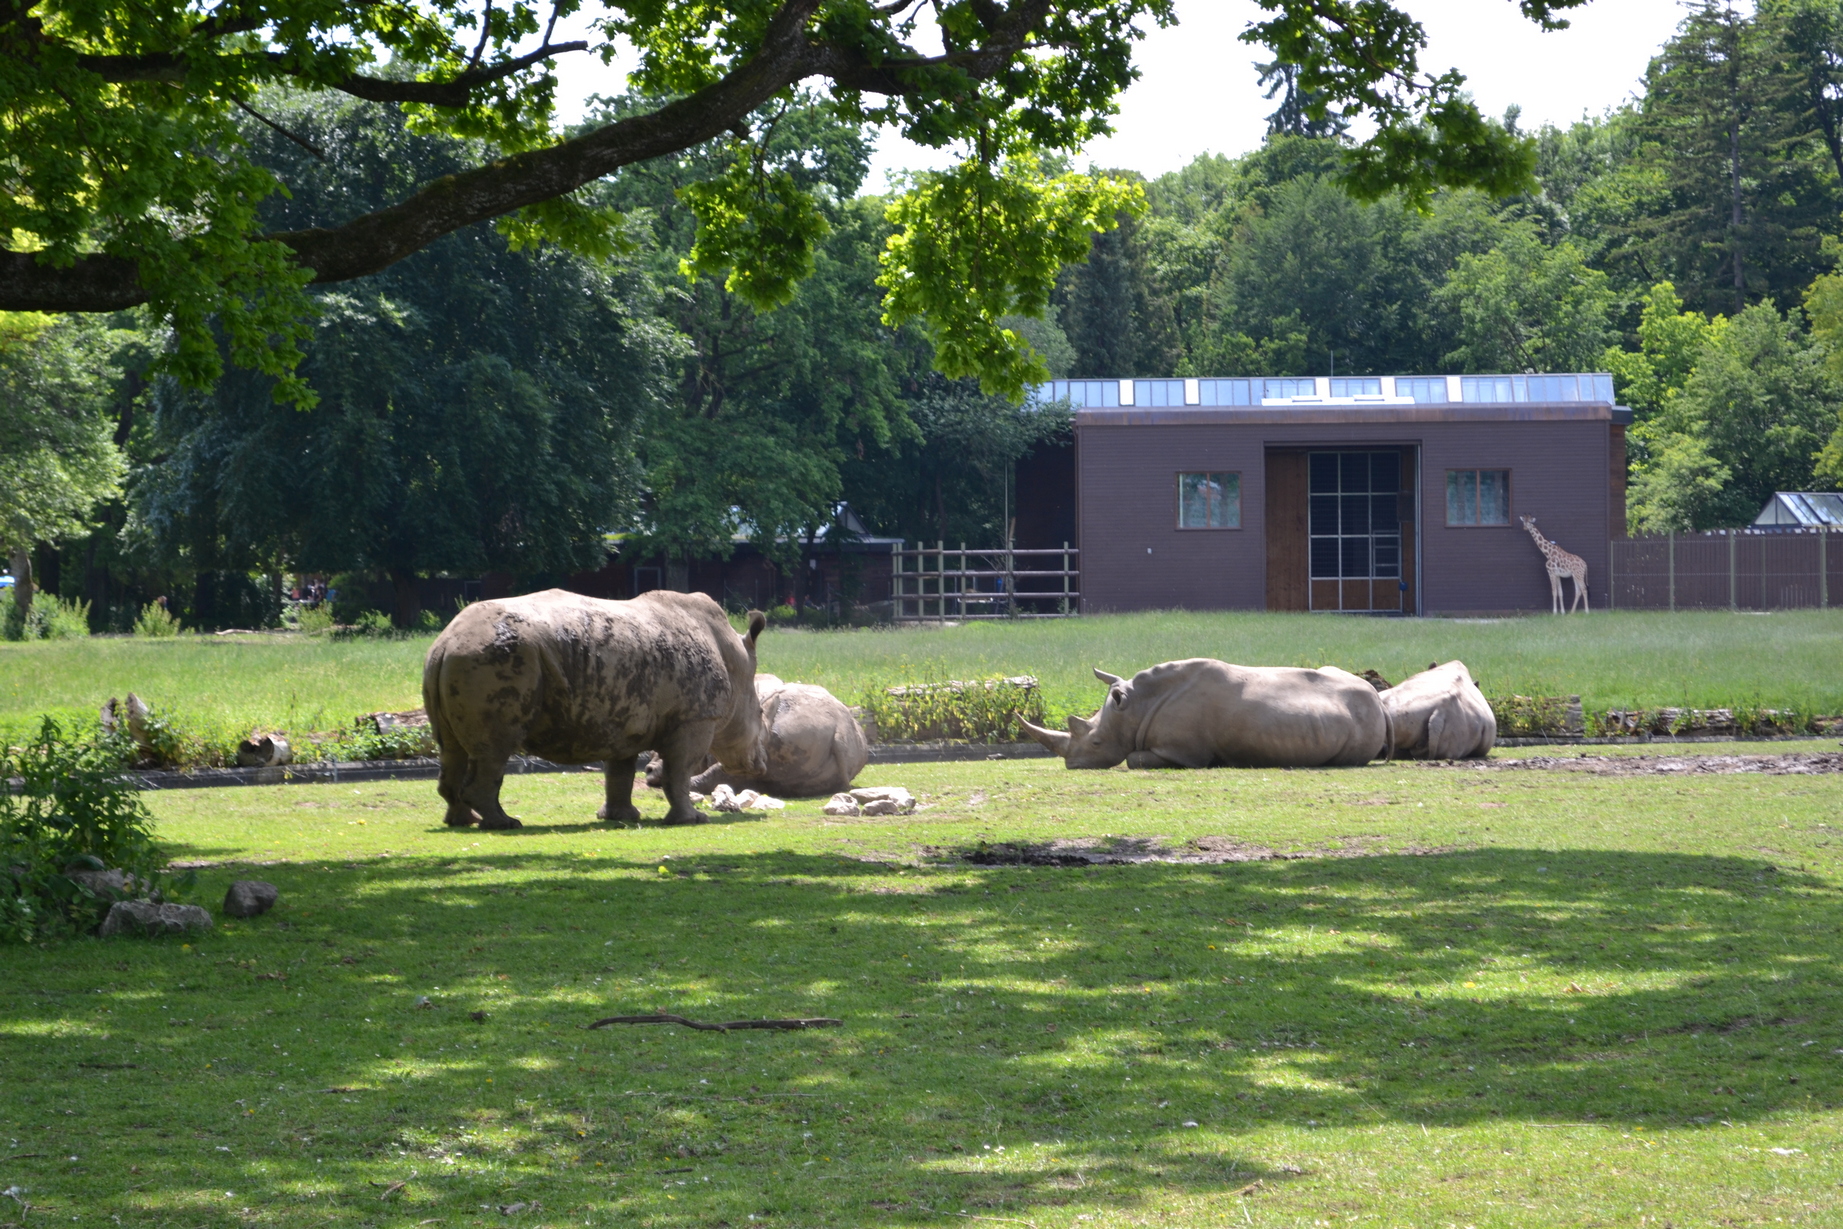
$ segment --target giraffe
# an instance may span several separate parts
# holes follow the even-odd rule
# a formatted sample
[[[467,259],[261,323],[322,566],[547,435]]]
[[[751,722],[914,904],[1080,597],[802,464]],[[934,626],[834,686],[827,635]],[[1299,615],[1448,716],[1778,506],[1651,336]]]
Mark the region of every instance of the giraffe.
[[[1533,517],[1519,516],[1520,521],[1544,556],[1552,597],[1552,614],[1572,613],[1575,606],[1580,606],[1585,612],[1590,612],[1587,596],[1587,567],[1584,559],[1559,547],[1556,543],[1544,537],[1537,527]],[[1572,577],[1575,589],[1574,603],[1564,611],[1562,580],[1564,576]]]

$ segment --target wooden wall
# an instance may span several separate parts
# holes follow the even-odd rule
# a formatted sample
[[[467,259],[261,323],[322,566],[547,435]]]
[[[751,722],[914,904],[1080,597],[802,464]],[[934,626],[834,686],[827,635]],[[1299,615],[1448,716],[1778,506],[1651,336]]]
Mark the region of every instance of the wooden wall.
[[[1496,613],[1548,609],[1548,586],[1540,554],[1514,518],[1520,514],[1536,516],[1545,534],[1588,561],[1593,604],[1605,601],[1608,538],[1616,532],[1613,510],[1624,506],[1608,480],[1614,471],[1612,424],[1603,418],[1536,421],[1526,418],[1495,421],[1369,423],[1143,423],[1098,425],[1077,423],[1083,609],[1092,612],[1156,609],[1262,609],[1270,607],[1269,583],[1289,584],[1286,561],[1268,559],[1269,482],[1287,481],[1269,468],[1268,451],[1324,447],[1418,447],[1420,455],[1419,610],[1427,614]],[[1499,468],[1511,470],[1511,526],[1450,528],[1445,525],[1445,472],[1450,468]],[[1240,472],[1242,523],[1240,530],[1179,531],[1176,527],[1176,473],[1202,470]],[[1273,601],[1297,601],[1296,593],[1275,590]],[[1404,552],[1413,563],[1413,543],[1404,542]]]

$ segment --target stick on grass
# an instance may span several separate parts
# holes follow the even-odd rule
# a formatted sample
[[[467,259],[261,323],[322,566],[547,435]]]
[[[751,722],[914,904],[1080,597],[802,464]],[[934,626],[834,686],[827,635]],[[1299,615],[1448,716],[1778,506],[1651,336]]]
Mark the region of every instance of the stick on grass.
[[[596,1021],[584,1027],[591,1030],[614,1025],[678,1024],[700,1031],[727,1031],[753,1029],[799,1030],[822,1027],[842,1027],[841,1019],[820,1017],[743,1020],[718,1023],[702,1022],[672,1014],[656,1013],[645,1015],[610,1016]]]

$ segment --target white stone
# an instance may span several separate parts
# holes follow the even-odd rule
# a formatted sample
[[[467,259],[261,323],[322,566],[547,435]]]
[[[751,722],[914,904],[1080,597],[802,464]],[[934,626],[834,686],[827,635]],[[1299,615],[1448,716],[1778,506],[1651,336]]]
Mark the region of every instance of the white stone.
[[[851,790],[850,795],[862,806],[864,814],[909,814],[916,808],[916,800],[908,790],[902,787],[870,787]],[[890,803],[889,809],[871,810],[872,805]]]
[[[826,816],[853,817],[862,814],[862,809],[856,798],[849,793],[837,793],[824,805],[823,812]]]

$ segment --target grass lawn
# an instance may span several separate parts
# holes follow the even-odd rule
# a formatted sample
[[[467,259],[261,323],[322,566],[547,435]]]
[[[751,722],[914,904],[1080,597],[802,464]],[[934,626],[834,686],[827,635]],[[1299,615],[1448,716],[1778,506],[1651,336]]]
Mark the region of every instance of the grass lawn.
[[[0,953],[0,1182],[45,1211],[4,1221],[162,1226],[424,1225],[873,1226],[1263,1226],[1836,1225],[1843,1188],[1843,776],[1593,776],[1394,764],[1343,771],[1069,772],[1050,761],[872,767],[862,781],[910,786],[928,805],[913,817],[829,821],[804,801],[769,819],[618,831],[593,825],[593,774],[512,778],[506,794],[528,826],[507,834],[442,829],[432,783],[185,791],[153,797],[162,837],[200,872],[207,904],[236,876],[270,878],[284,893],[277,911],[194,941],[82,941]],[[1102,834],[1318,855],[1242,862],[1036,869],[949,862],[939,850]],[[713,1020],[824,1013],[843,1028],[780,1034],[579,1027],[601,1015],[658,1010]]]
[[[1829,714],[1843,713],[1843,611],[1796,611],[1765,615],[1714,613],[1622,613],[1478,621],[1394,620],[1238,613],[1166,613],[948,628],[820,632],[772,630],[762,639],[762,667],[791,680],[819,683],[852,702],[874,685],[902,679],[1028,673],[1041,677],[1052,712],[1091,712],[1104,695],[1090,672],[1095,665],[1123,675],[1167,659],[1206,655],[1243,664],[1373,667],[1396,681],[1436,660],[1465,659],[1489,696],[1582,694],[1586,708],[1755,705]],[[257,725],[298,732],[343,727],[359,712],[419,706],[421,664],[430,640],[333,640],[320,637],[252,636],[0,644],[0,731],[19,731],[44,710],[90,714],[108,698],[133,690],[200,732],[236,739]]]

